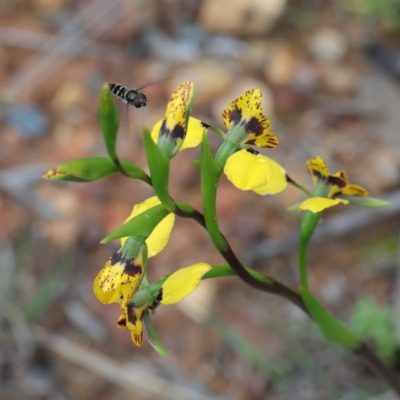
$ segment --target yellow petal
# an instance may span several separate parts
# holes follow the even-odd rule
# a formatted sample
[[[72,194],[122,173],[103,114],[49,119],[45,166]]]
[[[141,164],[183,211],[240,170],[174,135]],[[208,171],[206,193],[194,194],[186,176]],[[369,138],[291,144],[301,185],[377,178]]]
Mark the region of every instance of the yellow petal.
[[[185,138],[181,147],[179,151],[189,148],[198,146],[201,142],[204,129],[204,126],[201,121],[193,117],[189,117],[188,127]],[[151,134],[151,136],[156,144],[158,139],[163,120],[159,120],[153,127]]]
[[[191,117],[189,117],[187,133],[181,148],[180,150],[184,149],[198,146],[201,142],[203,134],[204,128],[204,127],[201,121],[195,118]]]
[[[286,170],[282,166],[275,161],[267,157],[264,157],[268,159],[268,162],[272,169],[273,173],[270,179],[266,185],[253,189],[254,192],[260,195],[266,195],[268,194],[273,195],[281,192],[287,187]]]
[[[42,173],[42,178],[49,180],[56,180],[61,178],[67,175],[67,173],[59,168],[55,168],[53,169],[48,171],[43,174]]]
[[[161,303],[168,305],[177,303],[182,300],[190,294],[197,288],[201,281],[202,276],[212,268],[209,264],[199,263],[188,267],[180,269],[169,276],[162,286],[162,296]]]
[[[151,132],[151,136],[154,142],[157,143],[160,132],[160,129],[162,125],[163,121],[163,119],[161,119],[154,125],[152,130]]]
[[[330,174],[325,162],[322,158],[318,156],[319,157],[314,157],[313,159],[309,160],[306,161],[306,166],[310,175],[311,175],[313,182],[315,183],[320,179],[328,179],[328,178]]]
[[[148,308],[148,304],[145,305],[139,308],[135,308],[134,304],[130,303],[125,309],[126,323],[126,327],[131,330],[131,336],[132,340],[136,345],[140,347],[143,342],[143,317],[144,313]]]
[[[260,154],[256,155],[251,153],[244,149],[237,152],[230,156],[227,161],[224,168],[224,172],[229,180],[233,183],[233,185],[242,190],[252,190],[263,187],[268,184],[269,180],[273,177],[274,173],[273,166],[270,165],[268,158]]]
[[[245,128],[246,134],[246,138],[244,142],[253,143],[259,138],[263,137],[265,138],[258,143],[263,143],[263,147],[275,147],[278,143],[278,139],[273,133],[269,132],[270,124],[270,120],[262,113],[262,95],[260,89],[253,89],[244,93],[235,100],[231,102],[222,114],[225,126],[229,129],[236,125],[241,125]]]
[[[148,248],[148,258],[152,257],[159,253],[167,244],[174,224],[175,219],[175,215],[171,213],[160,222],[149,236],[146,241]],[[135,205],[130,216],[126,219],[125,223],[134,217],[161,203],[157,196],[154,196],[141,203]],[[127,238],[121,238],[121,245],[123,246]]]
[[[109,304],[115,302],[122,302],[123,307],[133,296],[137,290],[142,280],[144,268],[142,264],[141,255],[137,258],[132,260],[123,259],[120,251],[109,258],[104,268],[98,274],[94,281],[93,289],[98,300],[104,304]]]
[[[340,204],[340,203],[347,204],[349,203],[349,201],[344,199],[334,199],[319,197],[313,197],[315,198],[311,198],[307,199],[300,204],[298,208],[300,210],[308,210],[313,212],[314,213],[320,212],[325,209]]]
[[[253,133],[247,134],[246,139],[245,138],[244,143],[257,146],[258,147],[272,148],[277,146],[279,143],[279,141],[275,134],[272,133],[267,130],[264,130],[262,134],[258,136]]]

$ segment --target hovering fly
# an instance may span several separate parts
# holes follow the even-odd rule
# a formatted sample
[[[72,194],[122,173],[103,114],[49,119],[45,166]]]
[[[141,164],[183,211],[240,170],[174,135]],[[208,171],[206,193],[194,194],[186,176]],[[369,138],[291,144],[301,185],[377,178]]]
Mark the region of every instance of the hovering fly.
[[[160,82],[164,81],[165,79],[149,84],[148,84],[138,88],[129,88],[125,86],[115,83],[110,83],[109,86],[112,93],[114,95],[125,103],[127,106],[132,105],[138,108],[145,107],[147,104],[147,99],[145,94],[141,93],[140,90]]]

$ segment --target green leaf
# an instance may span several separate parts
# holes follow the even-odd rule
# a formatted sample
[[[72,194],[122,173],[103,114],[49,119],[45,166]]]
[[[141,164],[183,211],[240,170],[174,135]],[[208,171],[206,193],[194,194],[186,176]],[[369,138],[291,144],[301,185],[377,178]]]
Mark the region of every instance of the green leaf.
[[[146,155],[151,177],[153,187],[160,201],[170,212],[174,212],[176,205],[171,198],[168,190],[169,172],[169,161],[163,154],[157,145],[153,140],[147,128],[143,128],[143,132]]]
[[[160,204],[136,216],[114,231],[101,241],[101,243],[107,243],[113,240],[123,238],[121,237],[136,236],[149,236],[157,225],[170,213],[162,204]]]
[[[391,205],[390,201],[385,201],[383,200],[370,197],[347,196],[346,196],[341,196],[339,197],[348,200],[351,205],[360,206],[358,207],[376,208],[383,207]]]
[[[307,290],[300,286],[300,294],[308,310],[313,318],[320,328],[326,338],[343,346],[354,350],[361,347],[361,343],[357,337],[343,324],[328,314],[322,306]]]
[[[98,180],[106,177],[118,172],[118,171],[113,161],[107,157],[96,157],[92,158],[81,158],[68,161],[60,164],[53,170],[47,172],[43,175],[46,179],[63,181],[88,182]],[[130,177],[134,179],[139,179],[144,181],[150,183],[150,177],[145,172],[135,165],[121,159],[121,165]]]
[[[217,170],[208,142],[207,135],[203,134],[201,153],[201,182],[202,200],[204,216],[208,232],[216,248],[220,251],[227,251],[227,244],[219,229],[216,211],[216,197],[219,178],[220,174]]]
[[[393,362],[396,357],[396,351],[398,347],[395,324],[395,313],[393,309],[386,305],[377,304],[373,298],[366,297],[357,301],[352,312],[349,324],[353,331],[362,338],[374,343],[374,347],[381,358],[388,362]]]
[[[145,328],[149,344],[162,356],[167,356],[168,354],[167,352],[161,343],[158,337],[148,311],[147,310],[144,314],[144,320]]]
[[[107,151],[109,155],[112,160],[116,160],[117,156],[115,147],[116,145],[116,139],[119,126],[119,118],[118,111],[114,103],[110,89],[108,84],[104,84],[102,88],[100,96],[98,109],[99,115],[99,120],[103,136]]]

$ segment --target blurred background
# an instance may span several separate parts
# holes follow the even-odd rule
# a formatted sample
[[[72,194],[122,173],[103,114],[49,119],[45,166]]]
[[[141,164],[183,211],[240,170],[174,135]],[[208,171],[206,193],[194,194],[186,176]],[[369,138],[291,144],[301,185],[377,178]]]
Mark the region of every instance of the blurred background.
[[[152,320],[169,357],[161,357],[146,343],[139,349],[131,342],[129,330],[118,330],[119,305],[103,306],[92,292],[93,279],[119,244],[99,245],[101,239],[123,223],[134,205],[153,195],[150,186],[116,175],[94,183],[76,184],[43,181],[40,174],[71,158],[106,156],[97,118],[98,94],[104,81],[136,87],[166,79],[143,90],[149,100],[146,108],[128,110],[116,99],[122,116],[117,148],[120,156],[146,169],[141,132],[142,125],[149,128],[163,116],[169,95],[183,80],[193,80],[197,92],[193,115],[223,129],[221,113],[229,102],[248,89],[261,88],[264,108],[281,143],[276,149],[261,151],[284,165],[292,178],[309,188],[312,182],[305,169],[305,159],[321,155],[332,172],[345,168],[351,181],[367,188],[371,196],[391,200],[392,206],[379,210],[339,206],[325,213],[309,255],[311,289],[330,311],[373,344],[384,361],[399,369],[400,317],[399,239],[400,205],[400,0],[200,0],[136,0],[0,0],[0,399],[102,400],[143,399],[325,400],[393,399],[385,387],[353,354],[327,342],[306,316],[286,300],[253,290],[234,277],[207,281],[179,307],[161,307]],[[273,198],[238,191],[223,177],[219,187],[218,208],[221,228],[244,263],[297,288],[296,238],[301,215],[285,209],[305,197],[291,186]],[[150,280],[195,262],[224,263],[203,230],[192,221],[178,220],[167,248],[149,263]],[[188,165],[199,156],[198,148],[181,152],[173,161],[170,186],[173,197],[201,209],[198,168]],[[210,133],[212,145],[216,148],[221,141]]]

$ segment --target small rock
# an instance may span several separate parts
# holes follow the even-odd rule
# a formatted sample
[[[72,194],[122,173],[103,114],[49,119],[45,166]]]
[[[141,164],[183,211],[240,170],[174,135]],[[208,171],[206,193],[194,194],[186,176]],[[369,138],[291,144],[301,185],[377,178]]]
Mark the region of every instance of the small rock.
[[[84,104],[88,104],[89,101],[88,94],[85,88],[82,84],[75,81],[69,81],[63,83],[56,93],[51,105],[54,112],[61,113],[69,109],[69,108],[83,106]]]
[[[335,61],[339,61],[343,58],[346,53],[348,49],[348,43],[346,37],[340,32],[334,29],[330,28],[321,28],[313,35],[308,45],[309,52],[317,59],[321,60],[334,62]]]
[[[286,4],[286,0],[249,0],[245,1],[239,0],[205,0],[202,5],[199,15],[199,24],[204,27],[207,31],[229,34],[240,35],[259,35],[264,34],[272,28],[278,18],[283,14]]]
[[[295,66],[293,73],[291,84],[291,88],[297,92],[302,93],[308,93],[314,90],[317,86],[319,77],[319,73],[316,68],[312,65],[307,63],[301,62]]]
[[[145,32],[139,42],[140,43],[135,42],[131,44],[132,51],[135,56],[141,56],[147,52],[150,56],[165,60],[172,62],[188,62],[200,57],[201,53],[200,44],[204,38],[204,34],[202,30],[191,26],[187,26],[182,28],[172,37],[167,36],[162,30],[154,29]],[[143,54],[138,54],[138,50]]]
[[[288,84],[292,79],[294,71],[296,64],[296,60],[291,50],[283,46],[277,46],[274,51],[270,55],[264,71],[266,77],[272,85],[283,86]]]
[[[6,122],[12,126],[18,129],[22,136],[26,138],[26,139],[30,139],[38,137],[45,133],[48,127],[49,123],[48,117],[41,108],[34,106],[15,106],[7,113],[6,118]]]
[[[358,85],[358,76],[355,70],[341,65],[332,64],[322,72],[321,79],[322,77],[322,82],[326,87],[332,94],[341,95],[347,95],[353,93],[357,89]]]

